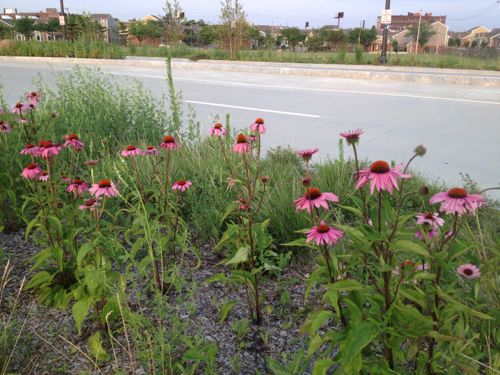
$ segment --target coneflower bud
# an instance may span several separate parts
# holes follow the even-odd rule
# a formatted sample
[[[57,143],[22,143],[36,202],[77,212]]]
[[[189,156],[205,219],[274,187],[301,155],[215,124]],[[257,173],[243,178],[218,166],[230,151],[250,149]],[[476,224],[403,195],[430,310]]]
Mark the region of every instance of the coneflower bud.
[[[419,145],[414,149],[414,153],[419,156],[421,157],[425,155],[427,150],[425,146],[421,145]]]
[[[269,181],[270,177],[266,175],[267,176],[262,176],[261,179],[262,183],[265,184]]]
[[[420,195],[425,196],[429,194],[429,188],[426,186],[422,186],[419,191]]]
[[[308,177],[304,177],[303,179],[302,177],[302,185],[306,187],[310,186],[312,179]]]

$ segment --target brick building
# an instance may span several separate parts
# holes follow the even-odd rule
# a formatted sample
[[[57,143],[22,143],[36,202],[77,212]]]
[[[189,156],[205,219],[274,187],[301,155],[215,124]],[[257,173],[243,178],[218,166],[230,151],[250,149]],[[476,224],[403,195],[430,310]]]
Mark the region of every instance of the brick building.
[[[418,12],[413,13],[409,11],[407,15],[392,15],[390,29],[394,31],[399,32],[404,30],[411,26],[417,26],[419,22],[431,24],[438,21],[442,23],[442,24],[446,24],[446,16],[433,16],[432,13],[425,13],[421,14]],[[381,30],[383,25],[380,24],[381,18],[380,15],[377,19],[377,29]]]

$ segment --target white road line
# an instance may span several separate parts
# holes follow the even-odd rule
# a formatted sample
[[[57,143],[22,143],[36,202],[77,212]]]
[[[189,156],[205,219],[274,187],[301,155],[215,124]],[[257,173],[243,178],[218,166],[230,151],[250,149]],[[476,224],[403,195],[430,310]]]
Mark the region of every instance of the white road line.
[[[289,86],[260,84],[252,83],[228,81],[187,78],[180,78],[176,77],[174,81],[190,81],[218,85],[225,85],[242,86],[262,88],[269,88],[291,90],[340,93],[345,93],[350,94],[395,97],[430,100],[481,104],[496,105],[500,105],[500,102],[457,98],[439,97],[420,95],[403,94],[382,92],[378,91],[374,92],[367,91],[335,89],[315,88]],[[166,76],[134,73],[111,72],[111,74],[136,76],[140,77],[165,79]]]
[[[216,103],[205,102],[199,101],[185,100],[186,103],[203,105],[228,108],[254,111],[272,113],[294,116],[313,118],[320,118],[320,116],[318,115],[299,113],[275,110],[258,108],[241,106],[232,105]]]

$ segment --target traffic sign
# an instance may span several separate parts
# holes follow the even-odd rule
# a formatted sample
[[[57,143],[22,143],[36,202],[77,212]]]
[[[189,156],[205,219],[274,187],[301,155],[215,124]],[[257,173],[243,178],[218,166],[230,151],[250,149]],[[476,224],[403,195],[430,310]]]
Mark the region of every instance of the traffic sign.
[[[59,22],[61,26],[64,26],[65,24],[65,17],[63,16],[59,16]]]
[[[380,23],[384,25],[392,24],[391,23],[391,16],[392,14],[390,9],[387,9],[382,11]]]

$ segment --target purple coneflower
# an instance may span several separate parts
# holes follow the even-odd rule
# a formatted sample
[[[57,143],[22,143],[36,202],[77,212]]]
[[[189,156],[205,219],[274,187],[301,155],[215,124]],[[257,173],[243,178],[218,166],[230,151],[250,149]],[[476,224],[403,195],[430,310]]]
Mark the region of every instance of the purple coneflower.
[[[26,95],[25,95],[28,100],[29,104],[30,104],[34,107],[36,107],[39,103],[41,99],[41,94],[33,91],[33,92],[26,93]]]
[[[311,230],[307,232],[306,242],[314,241],[318,246],[323,245],[327,246],[331,246],[337,243],[341,239],[343,235],[342,231],[333,227],[326,225],[322,220],[318,226],[314,226]]]
[[[2,120],[0,120],[0,133],[9,133],[13,130],[12,129],[9,123]]]
[[[178,148],[179,147],[177,143],[176,142],[174,137],[170,135],[168,135],[163,138],[163,142],[160,145],[161,148],[164,148],[168,150],[174,150]]]
[[[143,155],[158,155],[159,153],[160,152],[156,149],[157,148],[153,146],[149,146],[144,150],[143,151]]]
[[[180,190],[181,192],[185,192],[191,185],[192,184],[191,181],[181,180],[177,180],[172,186],[172,190]]]
[[[361,128],[357,128],[357,129],[352,130],[341,133],[340,132],[340,136],[344,138],[349,145],[354,145],[358,143],[361,135],[364,133],[362,129]]]
[[[115,186],[111,181],[107,179],[103,179],[96,184],[93,184],[91,188],[89,189],[89,193],[95,197],[96,198],[98,198],[103,195],[107,197],[110,197],[118,195],[118,192]]]
[[[78,196],[82,196],[84,192],[85,192],[89,190],[89,188],[88,184],[84,181],[78,178],[77,178],[73,180],[73,182],[67,187],[66,191],[70,193],[74,193]]]
[[[21,176],[25,178],[26,179],[33,180],[37,180],[40,175],[42,171],[40,167],[37,163],[29,163],[23,170],[21,174]]]
[[[100,205],[97,199],[91,198],[92,199],[85,200],[83,204],[79,206],[79,209],[81,210],[85,210],[94,211],[97,207],[101,206]]]
[[[126,157],[134,156],[143,154],[143,151],[140,149],[132,145],[128,145],[126,149],[120,152],[121,156]]]
[[[397,179],[407,179],[412,177],[408,174],[401,173],[402,164],[401,164],[391,169],[387,162],[380,160],[372,163],[368,169],[359,170],[359,177],[356,186],[358,189],[370,182],[370,192],[373,196],[375,189],[379,192],[384,191],[388,191],[391,195],[394,189],[394,188],[398,189]]]
[[[225,129],[221,123],[215,123],[209,130],[209,136],[215,135],[213,136],[219,137],[226,134],[226,130]]]
[[[75,151],[79,151],[83,149],[84,148],[84,144],[81,140],[80,142],[79,136],[73,133],[64,136],[65,141],[64,146],[65,147],[70,147],[74,149]]]
[[[22,115],[23,114],[29,109],[27,104],[20,102],[18,102],[12,107],[11,112],[14,114]]]
[[[266,132],[266,128],[264,124],[264,120],[260,117],[256,119],[254,123],[250,126],[252,131],[255,132],[259,132],[257,133],[263,134]]]
[[[310,214],[315,206],[317,208],[323,207],[327,211],[329,208],[328,201],[337,202],[339,201],[338,197],[333,193],[327,192],[322,193],[319,189],[314,187],[310,187],[303,196],[295,200],[294,204],[297,210],[307,210]]]
[[[482,206],[485,202],[485,198],[481,195],[477,194],[469,194],[464,188],[453,188],[445,192],[441,192],[434,195],[430,200],[430,204],[438,203],[442,203],[439,210],[448,214],[457,214],[461,216],[466,213],[475,214],[476,210]]]
[[[49,172],[46,170],[42,170],[39,175],[38,180],[41,181],[48,181],[48,180],[50,177]]]
[[[251,150],[250,144],[248,142],[247,137],[243,134],[239,133],[237,137],[236,144],[232,146],[232,151],[235,153],[249,153]]]
[[[472,279],[479,278],[481,275],[480,269],[475,265],[468,263],[470,264],[464,264],[459,266],[456,271],[458,275],[459,275],[468,279]]]
[[[313,149],[307,149],[301,150],[297,152],[297,155],[301,157],[304,161],[309,162],[312,158],[313,155],[319,151],[318,147]]]
[[[39,146],[38,153],[34,156],[38,156],[41,157],[45,159],[50,159],[51,157],[59,154],[62,148],[63,147],[59,144],[53,144],[51,140],[43,140],[39,142]]]
[[[438,213],[420,213],[416,215],[417,221],[417,225],[427,225],[435,229],[444,225],[444,219],[440,218]]]

